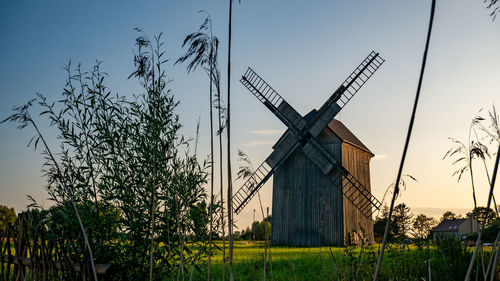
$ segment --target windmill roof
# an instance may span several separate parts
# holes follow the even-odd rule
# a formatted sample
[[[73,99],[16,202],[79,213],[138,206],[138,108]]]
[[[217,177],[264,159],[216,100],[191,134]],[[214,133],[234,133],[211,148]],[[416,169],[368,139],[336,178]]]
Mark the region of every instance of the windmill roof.
[[[374,156],[374,153],[369,150],[347,127],[340,121],[336,119],[332,119],[328,125],[328,128],[344,142],[348,143]],[[315,109],[310,112],[303,117],[306,121],[310,120],[314,114],[318,111]]]
[[[436,232],[449,232],[458,231],[459,226],[468,220],[469,219],[452,219],[450,220],[443,220],[441,223],[431,230],[431,231]]]

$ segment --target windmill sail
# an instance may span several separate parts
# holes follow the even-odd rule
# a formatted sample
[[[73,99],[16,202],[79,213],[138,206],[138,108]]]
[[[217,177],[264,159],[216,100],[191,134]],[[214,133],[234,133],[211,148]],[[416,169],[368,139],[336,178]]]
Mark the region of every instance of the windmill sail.
[[[273,151],[268,157],[253,173],[233,196],[233,209],[237,215],[246,206],[256,193],[267,181],[279,167],[295,150],[299,145],[299,143],[294,136],[295,135],[288,134],[283,141],[278,144],[278,148]]]
[[[250,68],[249,67],[240,80],[241,83],[255,96],[279,118],[287,127],[292,128],[298,133],[306,124],[301,115],[282,98],[272,87]]]
[[[316,137],[328,124],[366,82],[378,69],[383,64],[385,60],[380,57],[379,53],[372,51],[344,81],[338,89],[334,92],[308,124],[311,135]]]
[[[264,161],[245,182],[239,190],[235,193],[233,195],[232,199],[234,212],[237,214],[246,206],[253,197],[258,190],[264,185],[267,180],[271,177],[275,170]]]
[[[368,190],[327,151],[314,139],[318,135],[382,64],[384,60],[376,53],[372,51],[331,96],[315,115],[308,122],[275,91],[272,87],[249,67],[239,81],[284,123],[289,129],[275,147],[273,152],[257,169],[254,173],[233,196],[234,209],[237,214],[244,208],[255,194],[272,175],[275,170],[302,144],[302,152],[333,182],[336,187],[341,189],[344,196],[367,218],[371,217],[373,207],[379,210],[381,203]]]
[[[325,150],[321,146],[315,139],[311,139],[307,144],[303,146],[302,151],[326,176],[327,174],[329,180],[333,182],[335,187],[340,188],[343,194],[365,217],[370,218],[372,214],[372,208],[379,209],[381,205],[380,201],[370,193],[366,187],[361,183],[348,171],[344,168]],[[284,162],[293,151],[298,147],[298,142],[292,147],[280,147],[273,152],[255,171],[245,182],[242,186],[233,196],[233,208],[238,215],[243,208],[247,205],[257,192],[273,174],[280,164]],[[269,162],[274,163],[276,158],[280,158],[279,162],[272,166],[267,163]],[[276,153],[286,152],[284,155],[276,156]],[[285,141],[282,145],[287,143]]]

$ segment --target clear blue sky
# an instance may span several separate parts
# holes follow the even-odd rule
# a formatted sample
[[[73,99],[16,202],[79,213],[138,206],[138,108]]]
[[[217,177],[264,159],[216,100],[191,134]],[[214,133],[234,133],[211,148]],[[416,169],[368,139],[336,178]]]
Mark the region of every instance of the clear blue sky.
[[[302,114],[320,106],[337,86],[372,49],[379,51],[387,61],[375,75],[338,116],[377,156],[371,163],[372,191],[379,199],[396,174],[416,87],[428,20],[430,1],[244,1],[235,3],[233,18],[232,124],[233,152],[240,148],[247,152],[257,166],[271,151],[271,147],[285,128],[272,114],[240,85],[238,80],[247,66],[251,66]],[[215,30],[221,41],[221,66],[226,62],[227,28],[227,1],[0,1],[0,29],[2,36],[0,48],[0,118],[7,116],[12,106],[23,103],[39,92],[54,100],[59,97],[65,78],[62,66],[70,60],[90,69],[96,59],[103,61],[103,69],[110,74],[109,85],[114,92],[130,95],[138,89],[135,81],[126,79],[133,69],[132,56],[135,33],[132,28],[140,27],[151,36],[163,31],[171,63],[182,54],[181,43],[185,35],[197,29],[203,19],[197,10],[206,10],[211,13]],[[416,210],[434,208],[471,208],[472,202],[467,178],[458,185],[451,175],[453,169],[448,161],[440,160],[450,145],[448,136],[466,140],[470,119],[480,108],[490,108],[493,103],[500,104],[500,20],[493,22],[482,1],[438,0],[425,80],[405,172],[418,178],[419,184],[410,184],[400,200]],[[40,171],[41,158],[38,153],[24,147],[32,134],[29,128],[23,131],[16,130],[13,125],[0,125],[0,203],[22,209],[27,205],[26,193],[40,200],[46,198]],[[186,135],[193,137],[197,118],[208,121],[207,79],[203,73],[186,74],[184,67],[169,64],[168,75],[174,81],[169,85],[181,103],[179,111]],[[204,121],[201,126],[200,155],[207,155],[209,150],[208,124]],[[237,219],[242,226],[248,225],[257,202],[252,202]],[[262,188],[263,204],[271,207],[272,198],[271,183]],[[478,200],[484,205],[487,187],[484,180],[479,183]],[[55,140],[50,145],[57,147]]]

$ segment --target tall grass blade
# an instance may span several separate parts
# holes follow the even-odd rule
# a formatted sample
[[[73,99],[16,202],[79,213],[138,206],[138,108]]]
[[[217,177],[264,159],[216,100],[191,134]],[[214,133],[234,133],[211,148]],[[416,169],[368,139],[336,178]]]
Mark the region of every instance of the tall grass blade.
[[[411,136],[412,129],[416,114],[416,111],[420,94],[420,91],[424,73],[428,50],[434,16],[436,0],[432,0],[430,16],[429,24],[426,42],[423,57],[419,80],[412,113],[409,126],[406,140],[400,164],[394,189],[393,195],[385,229],[382,243],[373,279],[373,281],[377,281],[380,272],[381,264],[383,259],[384,251],[387,241],[387,237],[389,230],[390,222],[394,206],[395,200],[399,191],[399,184],[401,177],[405,159]]]

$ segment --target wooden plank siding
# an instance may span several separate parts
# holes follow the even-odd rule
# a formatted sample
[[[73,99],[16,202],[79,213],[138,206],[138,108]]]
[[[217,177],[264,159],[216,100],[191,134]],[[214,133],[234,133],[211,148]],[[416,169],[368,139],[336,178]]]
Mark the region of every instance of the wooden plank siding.
[[[272,245],[312,246],[329,245],[339,246],[344,244],[344,231],[342,211],[343,197],[341,191],[333,186],[331,181],[323,174],[303,152],[297,149],[274,174],[273,186],[272,235]],[[317,138],[321,145],[336,157],[339,162],[341,161],[341,140],[330,130],[324,130]]]
[[[372,155],[361,149],[348,143],[344,142],[342,144],[342,165],[367,188],[371,193],[370,178],[370,166],[369,166]],[[344,197],[343,211],[345,238],[349,232],[356,232],[353,243],[358,243],[361,241],[355,236],[361,234],[361,227],[364,231],[369,243],[374,243],[373,224],[373,220],[367,218],[359,212],[357,208],[348,200]]]
[[[345,244],[345,239],[350,232],[362,233],[359,228],[363,228],[369,243],[373,243],[373,221],[362,215],[352,203],[344,197],[341,190],[332,183],[321,171],[301,150],[297,149],[274,174],[273,187],[272,226],[271,240],[273,245],[296,246],[341,246]],[[372,154],[356,146],[343,141],[328,127],[315,139],[329,152],[370,191],[370,172],[369,165]],[[353,242],[359,243],[356,234]]]

